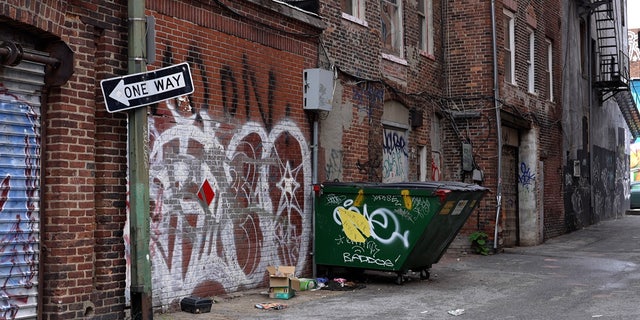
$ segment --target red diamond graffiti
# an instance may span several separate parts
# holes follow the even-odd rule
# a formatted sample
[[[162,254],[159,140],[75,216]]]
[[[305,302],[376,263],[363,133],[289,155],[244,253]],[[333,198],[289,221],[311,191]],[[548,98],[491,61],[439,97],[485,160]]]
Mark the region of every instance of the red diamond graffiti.
[[[198,197],[202,202],[206,204],[207,208],[210,205],[213,200],[215,196],[215,193],[211,185],[208,180],[205,179],[205,180],[200,187],[199,191],[198,192]]]

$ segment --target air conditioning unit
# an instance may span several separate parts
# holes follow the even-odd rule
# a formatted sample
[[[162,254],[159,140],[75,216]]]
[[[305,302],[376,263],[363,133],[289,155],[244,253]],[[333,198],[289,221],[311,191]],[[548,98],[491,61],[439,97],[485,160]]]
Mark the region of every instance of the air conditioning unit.
[[[317,69],[305,69],[303,73],[303,106],[304,110],[331,111],[332,107],[333,93],[334,85],[333,72],[328,70],[315,68]]]

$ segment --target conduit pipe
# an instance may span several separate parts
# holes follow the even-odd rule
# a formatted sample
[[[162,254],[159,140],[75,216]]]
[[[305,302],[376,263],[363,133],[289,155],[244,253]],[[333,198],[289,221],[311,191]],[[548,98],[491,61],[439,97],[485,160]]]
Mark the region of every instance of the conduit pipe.
[[[497,144],[498,148],[497,153],[497,176],[496,199],[497,203],[496,208],[496,215],[494,233],[494,242],[493,247],[494,251],[497,250],[499,221],[501,208],[502,186],[502,179],[501,175],[502,169],[502,141],[501,118],[501,110],[499,106],[499,91],[497,53],[496,26],[495,0],[491,0],[492,40],[493,56],[494,98],[494,106],[496,113],[497,139]]]

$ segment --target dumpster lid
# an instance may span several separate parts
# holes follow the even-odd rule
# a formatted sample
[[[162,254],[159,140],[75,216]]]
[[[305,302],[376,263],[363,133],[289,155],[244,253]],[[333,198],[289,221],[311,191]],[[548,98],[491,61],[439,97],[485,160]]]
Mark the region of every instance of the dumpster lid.
[[[432,190],[439,189],[446,189],[454,191],[487,191],[487,188],[476,184],[472,184],[452,181],[422,181],[420,182],[400,182],[390,183],[368,182],[326,182],[322,183],[322,186],[342,187],[365,188],[386,188],[409,189],[428,189]]]

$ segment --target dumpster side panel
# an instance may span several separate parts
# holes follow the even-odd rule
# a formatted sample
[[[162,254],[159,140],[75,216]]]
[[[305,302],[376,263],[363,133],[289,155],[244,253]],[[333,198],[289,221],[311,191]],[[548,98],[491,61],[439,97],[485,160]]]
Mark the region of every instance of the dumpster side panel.
[[[414,250],[405,264],[406,269],[418,270],[427,269],[439,261],[455,238],[469,217],[472,212],[478,205],[485,192],[472,192],[452,191],[447,196],[439,210],[432,220],[430,224],[426,226],[423,235],[414,248]]]

